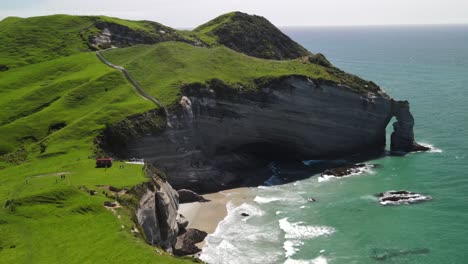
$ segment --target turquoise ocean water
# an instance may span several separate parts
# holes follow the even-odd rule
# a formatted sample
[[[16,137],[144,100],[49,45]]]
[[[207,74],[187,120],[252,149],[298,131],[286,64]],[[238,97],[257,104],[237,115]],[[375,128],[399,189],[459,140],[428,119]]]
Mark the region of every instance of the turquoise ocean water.
[[[403,157],[385,156],[368,162],[383,165],[363,174],[345,178],[319,181],[317,175],[305,180],[284,185],[249,189],[249,193],[255,199],[238,206],[228,205],[229,214],[219,226],[216,232],[207,238],[207,245],[203,248],[202,258],[210,263],[325,263],[341,264],[360,263],[421,263],[459,264],[468,263],[468,26],[414,26],[408,27],[290,28],[282,29],[290,36],[311,51],[323,53],[337,67],[376,82],[393,97],[410,101],[411,109],[416,121],[415,132],[417,141],[434,146],[434,150],[428,153],[414,153]],[[423,203],[403,206],[380,206],[374,197],[377,192],[404,189],[430,195],[434,200]],[[308,196],[319,200],[315,203],[307,203]],[[241,211],[249,213],[249,217],[240,216]]]

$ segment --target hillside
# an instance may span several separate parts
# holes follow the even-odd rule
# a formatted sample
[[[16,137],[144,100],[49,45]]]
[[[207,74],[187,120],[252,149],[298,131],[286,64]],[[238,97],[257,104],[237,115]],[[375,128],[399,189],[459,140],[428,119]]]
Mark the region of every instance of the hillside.
[[[152,44],[164,41],[173,40],[189,42],[193,39],[186,38],[178,31],[155,22],[145,21],[132,21],[102,16],[85,16],[54,15],[41,17],[21,18],[10,17],[0,21],[0,65],[12,68],[32,64],[101,48],[107,48],[111,45],[122,47],[138,44]]]
[[[195,83],[207,84],[219,79],[235,91],[258,91],[263,81],[288,76],[299,76],[337,85],[356,96],[381,92],[380,88],[373,83],[343,72],[331,65],[323,55],[310,53],[283,34],[263,18],[235,12],[222,16],[192,31],[179,31],[155,22],[145,21],[131,21],[101,16],[78,16],[60,15],[26,18],[7,18],[0,22],[0,132],[0,228],[0,259],[6,263],[175,263],[191,261],[169,257],[145,243],[143,235],[131,233],[135,223],[135,196],[120,197],[105,186],[130,189],[148,181],[140,166],[116,161],[114,167],[107,169],[96,169],[94,158],[106,155],[95,141],[105,130],[122,123],[130,127],[134,119],[145,119],[145,112],[152,119],[140,121],[161,131],[166,122],[162,109],[139,95],[121,72],[105,65],[97,57],[94,51],[118,47],[101,53],[111,62],[125,67],[132,76],[146,91],[169,107],[175,107],[180,100],[182,87]],[[103,202],[112,199],[123,201],[125,206],[113,213],[103,207]]]
[[[254,80],[264,77],[275,77],[298,74],[316,79],[327,80],[347,85],[352,89],[358,92],[375,92],[380,90],[376,85],[349,74],[344,73],[333,67],[325,67],[319,64],[311,63],[309,59],[283,60],[266,60],[244,55],[222,46],[211,48],[196,47],[191,45],[179,42],[167,42],[154,45],[144,45],[107,51],[102,54],[113,63],[124,66],[137,81],[150,93],[161,100],[164,104],[169,105],[176,103],[180,97],[180,89],[183,85],[197,82],[204,83],[214,78],[219,79],[235,87],[241,87],[245,90],[259,89]]]

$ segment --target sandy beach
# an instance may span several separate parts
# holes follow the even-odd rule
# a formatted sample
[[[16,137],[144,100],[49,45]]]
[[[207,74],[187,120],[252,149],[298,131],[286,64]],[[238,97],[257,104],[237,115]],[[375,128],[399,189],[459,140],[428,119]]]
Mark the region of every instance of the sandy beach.
[[[200,202],[181,204],[178,211],[187,218],[189,222],[188,228],[194,228],[205,231],[209,234],[214,233],[219,222],[225,218],[227,214],[227,209],[226,207],[229,202],[236,206],[240,205],[245,201],[252,200],[253,198],[249,188],[239,188],[235,189],[232,189],[210,194],[202,195],[207,199],[211,201],[207,202],[201,203]],[[204,242],[197,244],[201,248],[204,244]]]

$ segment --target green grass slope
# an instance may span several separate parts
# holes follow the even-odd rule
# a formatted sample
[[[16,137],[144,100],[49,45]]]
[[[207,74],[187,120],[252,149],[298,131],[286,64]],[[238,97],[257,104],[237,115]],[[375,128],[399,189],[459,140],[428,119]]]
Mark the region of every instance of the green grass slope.
[[[129,34],[135,34],[149,43],[156,43],[161,41],[174,40],[182,40],[187,33],[182,34],[178,31],[155,22],[147,21],[134,21],[102,16],[82,16],[60,15],[54,15],[50,16],[45,16],[26,18],[22,18],[10,17],[0,21],[0,66],[3,65],[9,68],[13,68],[41,62],[90,50],[90,39],[102,30],[105,26],[115,26]]]
[[[287,75],[299,74],[318,79],[330,80],[339,83],[347,84],[357,91],[371,89],[371,87],[364,87],[369,83],[354,76],[340,72],[336,69],[322,66],[303,59],[287,60],[268,60],[251,57],[221,46],[212,48],[197,47],[178,42],[166,42],[153,45],[144,45],[107,51],[103,53],[106,58],[115,64],[124,66],[143,88],[159,99],[167,106],[178,102],[180,95],[180,88],[185,84],[197,82],[203,83],[214,78],[220,79],[234,87],[242,87],[246,89],[255,89],[254,80],[261,77],[277,77]]]
[[[103,208],[103,201],[110,200],[95,185],[107,185],[130,188],[147,180],[143,174],[140,165],[127,165],[121,170],[118,162],[108,170],[94,168],[93,149],[93,140],[105,126],[121,120],[130,115],[154,109],[155,105],[142,99],[119,72],[108,67],[98,60],[94,53],[81,53],[35,64],[0,73],[0,106],[3,111],[0,115],[0,150],[5,154],[0,157],[0,263],[179,263],[187,261],[158,254],[140,238],[135,237],[130,233],[132,212],[125,208],[117,209],[115,214]],[[97,195],[91,196],[77,187],[84,186],[98,191]],[[60,178],[60,174],[66,174],[65,181]],[[11,204],[5,208],[6,202],[12,200]]]

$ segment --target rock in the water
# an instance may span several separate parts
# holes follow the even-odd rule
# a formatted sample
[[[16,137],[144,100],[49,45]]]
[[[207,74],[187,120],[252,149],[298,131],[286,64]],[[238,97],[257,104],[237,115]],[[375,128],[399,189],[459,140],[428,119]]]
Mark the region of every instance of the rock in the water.
[[[314,198],[311,197],[306,200],[309,202],[314,202],[318,201]]]
[[[177,191],[179,196],[179,203],[181,204],[185,203],[200,202],[206,202],[210,201],[206,199],[202,196],[193,191],[186,189],[182,189]]]
[[[177,237],[177,242],[174,247],[173,252],[176,255],[180,256],[189,255],[197,253],[201,251],[195,244],[196,244],[203,241],[207,235],[207,233],[203,231],[196,229],[188,229],[185,233]]]
[[[427,151],[431,149],[421,145],[415,142],[413,129],[414,125],[414,119],[409,109],[409,105],[408,101],[396,101],[392,100],[392,114],[396,117],[397,121],[393,123],[393,127],[394,131],[391,135],[391,150],[395,152],[404,152]]]
[[[356,164],[352,165],[351,165],[330,169],[329,169],[325,171],[320,175],[323,176],[328,176],[341,177],[348,176],[352,174],[356,174],[364,172],[367,169],[373,168],[377,165]]]
[[[246,213],[245,213],[240,213],[242,214],[240,215],[245,217],[250,215]]]
[[[424,195],[408,191],[402,190],[398,191],[388,191],[377,195],[378,197],[379,203],[383,205],[397,205],[410,204],[425,201],[431,200],[433,198],[432,197],[428,195]]]
[[[407,255],[411,255],[426,254],[430,253],[430,250],[426,248],[417,248],[413,249],[409,249],[405,250],[397,249],[372,249],[371,254],[372,258],[376,259],[374,260],[384,261],[392,258],[399,257]]]

